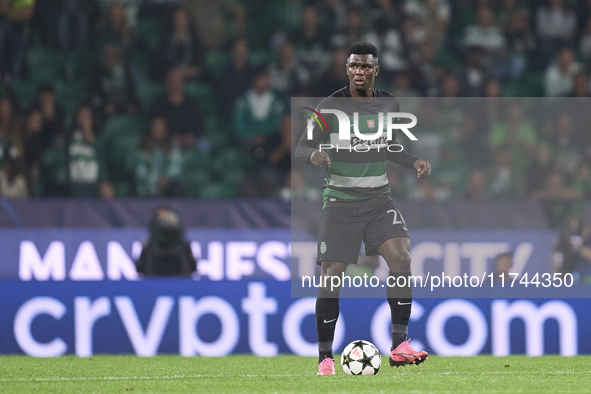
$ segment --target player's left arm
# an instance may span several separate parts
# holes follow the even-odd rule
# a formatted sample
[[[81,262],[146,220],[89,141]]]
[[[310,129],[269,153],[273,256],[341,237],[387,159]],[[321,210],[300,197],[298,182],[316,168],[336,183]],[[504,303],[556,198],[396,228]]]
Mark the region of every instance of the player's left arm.
[[[388,160],[400,165],[406,168],[411,169],[417,169],[417,178],[426,178],[430,176],[431,170],[431,164],[427,160],[422,160],[411,154],[402,150],[401,152],[388,152]]]

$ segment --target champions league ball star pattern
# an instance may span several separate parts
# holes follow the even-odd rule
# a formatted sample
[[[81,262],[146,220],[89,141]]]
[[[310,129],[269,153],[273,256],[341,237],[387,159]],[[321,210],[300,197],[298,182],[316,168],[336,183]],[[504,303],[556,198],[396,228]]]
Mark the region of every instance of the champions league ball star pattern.
[[[381,356],[377,348],[370,342],[363,340],[357,340],[346,346],[341,355],[341,364],[345,373],[349,375],[374,375],[378,373],[381,363]]]

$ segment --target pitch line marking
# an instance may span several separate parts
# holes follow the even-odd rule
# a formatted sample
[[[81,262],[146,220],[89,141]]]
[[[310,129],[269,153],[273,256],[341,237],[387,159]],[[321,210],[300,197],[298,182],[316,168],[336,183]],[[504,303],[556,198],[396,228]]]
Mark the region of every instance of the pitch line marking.
[[[270,374],[260,375],[246,374],[228,375],[222,374],[220,375],[181,375],[159,376],[142,376],[114,377],[110,376],[100,377],[72,377],[36,378],[0,379],[1,383],[20,382],[46,382],[69,381],[98,381],[121,380],[135,380],[176,379],[199,378],[221,378],[232,377],[249,378],[272,377],[313,377],[313,374]],[[505,371],[475,372],[446,371],[437,373],[421,372],[421,376],[429,375],[433,376],[456,375],[518,375],[532,372],[530,371]],[[550,371],[541,373],[548,375],[569,375],[588,374],[588,371],[578,371],[571,370],[567,371]],[[415,374],[399,373],[398,375],[417,375]]]

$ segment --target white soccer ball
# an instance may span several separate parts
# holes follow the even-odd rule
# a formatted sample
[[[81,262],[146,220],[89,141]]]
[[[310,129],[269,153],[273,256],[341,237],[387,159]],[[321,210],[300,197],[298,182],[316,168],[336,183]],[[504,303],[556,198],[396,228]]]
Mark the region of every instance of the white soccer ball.
[[[349,375],[374,375],[378,373],[381,363],[381,355],[377,348],[370,342],[363,340],[358,340],[352,342],[346,346],[341,355],[341,365],[345,373]]]

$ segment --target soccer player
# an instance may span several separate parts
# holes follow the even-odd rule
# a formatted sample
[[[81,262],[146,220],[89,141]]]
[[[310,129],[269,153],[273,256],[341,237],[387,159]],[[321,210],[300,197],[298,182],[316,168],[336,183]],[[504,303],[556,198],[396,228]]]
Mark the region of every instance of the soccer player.
[[[407,339],[408,324],[412,306],[412,289],[410,285],[410,242],[406,224],[391,195],[386,174],[387,159],[417,172],[417,178],[427,178],[431,171],[431,164],[404,151],[392,152],[371,142],[367,151],[319,149],[320,144],[327,144],[336,137],[339,130],[338,122],[333,129],[333,117],[325,115],[326,129],[314,126],[311,140],[305,131],[296,148],[296,156],[300,161],[309,162],[317,166],[327,165],[318,243],[318,260],[323,278],[335,276],[342,277],[348,264],[356,264],[362,240],[364,242],[367,256],[380,254],[387,263],[390,270],[389,284],[401,277],[406,280],[409,286],[401,288],[387,286],[387,299],[391,310],[392,330],[391,367],[422,363],[428,356],[427,352],[414,350]],[[378,125],[378,113],[399,112],[399,102],[391,94],[374,88],[374,81],[379,72],[377,47],[369,43],[359,42],[351,45],[348,50],[346,68],[350,85],[335,92],[320,103],[317,109],[338,109],[350,116],[357,111],[359,119],[359,131],[368,133]],[[319,355],[318,375],[335,375],[335,369],[332,348],[335,329],[339,313],[339,298],[340,288],[336,289],[320,286],[316,306],[316,319]],[[351,146],[368,144],[352,134],[350,142]],[[376,144],[384,144],[382,139]]]

